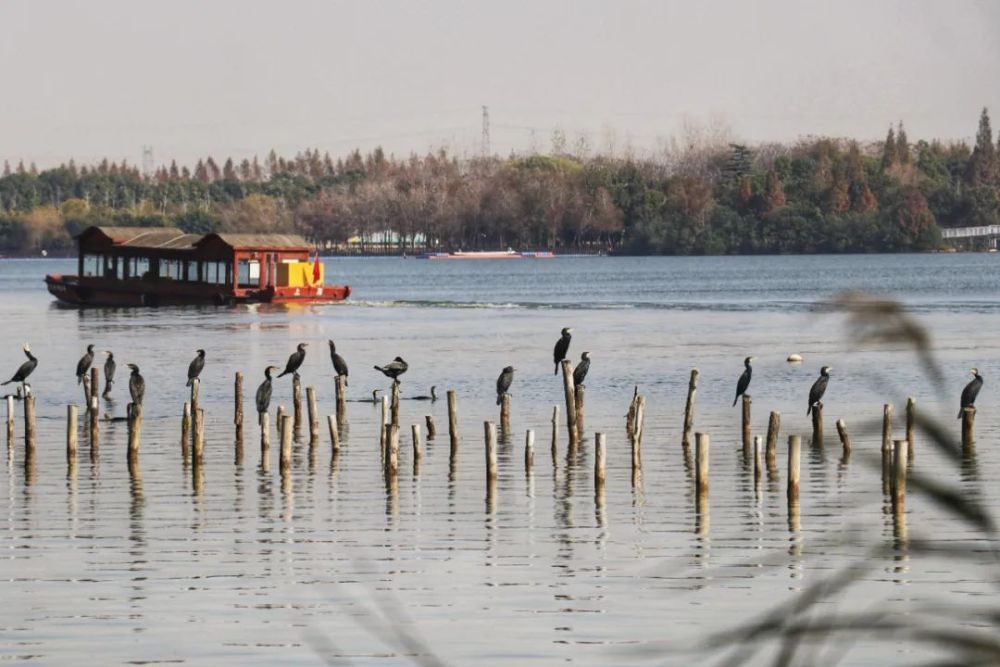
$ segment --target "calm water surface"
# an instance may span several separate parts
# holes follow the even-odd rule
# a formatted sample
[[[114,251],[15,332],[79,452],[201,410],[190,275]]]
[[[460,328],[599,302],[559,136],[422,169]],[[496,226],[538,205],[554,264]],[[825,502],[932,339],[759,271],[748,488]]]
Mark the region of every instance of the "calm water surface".
[[[995,378],[1000,378],[1000,257],[993,255],[850,256],[846,257],[670,258],[569,258],[532,262],[434,262],[394,259],[331,259],[327,273],[354,286],[353,301],[338,306],[80,310],[56,306],[40,281],[46,272],[73,272],[73,261],[0,261],[0,370],[8,377],[23,360],[18,345],[28,340],[41,362],[31,381],[38,400],[39,452],[34,470],[24,469],[19,402],[16,444],[0,478],[0,597],[0,658],[40,664],[120,663],[406,665],[422,644],[450,665],[690,664],[695,658],[668,653],[752,618],[879,545],[896,545],[831,611],[884,601],[895,614],[935,601],[973,606],[994,590],[991,542],[962,564],[907,552],[883,500],[878,472],[867,458],[880,447],[875,425],[886,401],[901,415],[907,394],[957,432],[957,396],[975,364],[987,379],[979,403],[977,460],[960,473],[918,441],[914,469],[981,492],[994,507],[1000,461],[992,446],[1000,434]],[[267,364],[281,365],[299,341],[310,343],[302,384],[316,387],[323,415],[334,409],[328,337],[351,364],[350,396],[357,400],[388,384],[371,367],[401,354],[412,366],[403,383],[403,397],[454,388],[459,393],[461,446],[457,471],[449,477],[446,402],[403,401],[402,476],[390,491],[381,479],[375,406],[352,401],[342,454],[332,463],[326,429],[316,451],[298,442],[291,479],[279,477],[275,442],[271,472],[261,472],[250,401],[244,464],[234,466],[232,374],[245,371],[250,398]],[[76,362],[89,342],[141,366],[147,385],[140,477],[130,478],[124,462],[125,425],[103,424],[100,457],[92,463],[83,436],[76,471],[67,472],[64,450],[66,404],[82,402],[73,374]],[[839,316],[818,314],[814,303],[848,287],[875,290],[901,299],[931,330],[950,394],[938,396],[907,349],[852,349]],[[593,362],[587,384],[587,433],[608,433],[608,480],[603,502],[593,494],[591,434],[575,460],[566,459],[564,429],[554,461],[550,453],[550,407],[562,402],[561,380],[552,375],[551,349],[563,326],[575,328],[572,356],[589,349]],[[739,448],[739,408],[731,407],[735,382],[749,353],[757,356],[753,381],[754,431],[763,434],[771,409],[783,413],[778,473],[757,495]],[[784,495],[785,434],[808,433],[805,395],[823,363],[835,368],[826,398],[827,446],[803,451],[801,521],[790,526]],[[693,488],[679,440],[688,372],[700,368],[696,426],[713,437],[708,528],[698,535]],[[199,346],[209,353],[200,394],[207,419],[204,475],[196,480],[180,459],[179,432],[187,364]],[[515,365],[513,436],[500,445],[500,480],[492,505],[485,497],[482,422],[497,417],[493,384],[501,367]],[[907,503],[908,534],[951,542],[975,535],[917,494]],[[635,385],[649,398],[641,483],[633,488],[623,419]],[[891,642],[864,642],[845,649],[848,665],[904,664],[927,658],[926,648]],[[440,432],[414,473],[407,426],[434,414]],[[833,423],[845,418],[856,445],[851,461],[842,462]],[[127,375],[122,372],[104,411],[121,417],[127,401]],[[535,473],[523,472],[524,430],[536,432]],[[273,408],[291,403],[291,382],[276,381]],[[784,362],[793,351],[806,357],[802,366]]]

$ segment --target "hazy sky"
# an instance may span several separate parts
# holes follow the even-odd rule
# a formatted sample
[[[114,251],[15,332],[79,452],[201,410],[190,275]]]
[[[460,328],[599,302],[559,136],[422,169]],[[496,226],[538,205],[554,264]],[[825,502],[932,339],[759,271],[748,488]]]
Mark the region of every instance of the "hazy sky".
[[[418,1],[102,0],[0,0],[0,160],[36,160],[41,167],[65,160],[92,161],[104,156],[140,162],[142,145],[152,145],[157,161],[192,161],[199,155],[263,156],[272,147],[287,155],[311,146],[336,154],[380,144],[397,155],[446,145],[459,153],[478,151],[482,105],[489,105],[494,152],[548,147],[553,129],[561,128],[572,143],[582,134],[596,150],[611,144],[649,150],[691,122],[722,121],[746,141],[786,140],[809,134],[882,138],[890,121],[903,119],[911,137],[971,138],[982,106],[990,106],[1000,122],[1000,2],[836,0],[706,1]]]

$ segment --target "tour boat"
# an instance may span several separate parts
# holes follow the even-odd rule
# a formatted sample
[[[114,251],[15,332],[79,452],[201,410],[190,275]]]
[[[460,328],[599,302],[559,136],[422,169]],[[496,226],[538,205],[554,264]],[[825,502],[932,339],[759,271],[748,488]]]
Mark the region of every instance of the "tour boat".
[[[150,306],[188,304],[280,303],[326,303],[344,300],[352,293],[349,285],[325,285],[323,264],[317,259],[310,261],[311,247],[301,236],[280,234],[232,234],[228,233],[188,234],[174,228],[90,226],[77,237],[79,250],[77,275],[49,274],[44,278],[50,292],[61,301],[80,306]]]
[[[430,252],[424,253],[418,257],[423,259],[440,260],[481,259],[548,259],[554,257],[554,253],[550,251],[526,251],[518,252],[511,249],[504,251],[459,251],[451,253]]]

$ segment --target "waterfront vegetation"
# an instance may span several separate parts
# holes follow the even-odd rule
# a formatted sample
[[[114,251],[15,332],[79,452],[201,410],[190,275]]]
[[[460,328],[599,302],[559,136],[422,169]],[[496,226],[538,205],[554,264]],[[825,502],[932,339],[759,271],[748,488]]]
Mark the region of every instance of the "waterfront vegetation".
[[[262,159],[200,159],[192,169],[172,162],[144,176],[135,165],[105,160],[96,165],[67,164],[40,171],[32,164],[5,162],[0,180],[0,254],[70,253],[73,235],[89,225],[174,226],[190,232],[298,232],[321,247],[363,252],[514,248],[633,254],[722,254],[925,251],[942,248],[940,228],[1000,223],[1000,146],[995,144],[988,113],[984,108],[973,147],[963,142],[910,141],[902,123],[890,128],[885,141],[866,144],[848,139],[806,138],[792,144],[741,145],[722,133],[693,133],[646,156],[610,150],[594,154],[583,140],[573,143],[556,131],[548,154],[460,158],[443,150],[422,156],[393,157],[377,149],[363,156],[358,150],[338,159],[311,149],[287,159],[272,153]]]

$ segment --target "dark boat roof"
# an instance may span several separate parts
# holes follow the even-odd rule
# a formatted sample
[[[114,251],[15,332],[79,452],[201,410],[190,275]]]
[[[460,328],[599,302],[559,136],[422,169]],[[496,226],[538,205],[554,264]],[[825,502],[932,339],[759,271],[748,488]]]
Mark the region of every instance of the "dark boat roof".
[[[103,236],[114,245],[138,248],[183,250],[197,247],[215,238],[234,249],[255,248],[273,248],[310,250],[311,246],[302,236],[290,234],[255,234],[233,233],[187,234],[178,229],[162,227],[139,227],[91,226],[81,232],[77,238],[98,234]]]

